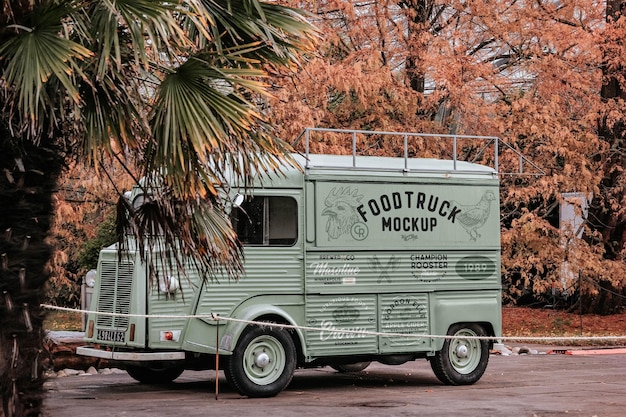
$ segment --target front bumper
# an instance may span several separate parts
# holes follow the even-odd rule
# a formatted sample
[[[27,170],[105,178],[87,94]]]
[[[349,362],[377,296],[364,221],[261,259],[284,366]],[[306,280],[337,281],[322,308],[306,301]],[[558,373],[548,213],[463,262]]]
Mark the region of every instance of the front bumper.
[[[123,361],[166,361],[185,360],[185,353],[180,351],[139,352],[125,351],[110,351],[97,348],[90,346],[77,347],[76,352],[79,355],[88,356],[110,360]]]

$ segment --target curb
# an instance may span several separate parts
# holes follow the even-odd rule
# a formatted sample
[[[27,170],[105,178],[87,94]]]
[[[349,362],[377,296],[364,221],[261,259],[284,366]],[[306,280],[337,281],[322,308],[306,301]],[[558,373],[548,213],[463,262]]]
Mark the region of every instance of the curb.
[[[622,347],[616,348],[612,348],[608,347],[610,348],[590,349],[569,350],[563,349],[554,349],[547,352],[549,354],[554,354],[577,355],[598,355],[621,354],[626,354],[626,348]]]

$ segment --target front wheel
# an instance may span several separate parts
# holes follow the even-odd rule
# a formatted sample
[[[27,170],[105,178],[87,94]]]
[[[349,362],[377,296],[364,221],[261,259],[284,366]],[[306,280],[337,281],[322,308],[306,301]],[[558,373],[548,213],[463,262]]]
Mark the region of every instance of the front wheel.
[[[469,385],[475,383],[481,378],[485,371],[488,363],[489,355],[489,345],[487,340],[473,338],[487,335],[480,325],[473,323],[466,324],[456,324],[450,327],[448,335],[454,337],[445,340],[442,350],[438,351],[430,361],[432,369],[439,380],[445,384],[450,385]]]
[[[225,369],[227,379],[241,395],[258,398],[275,396],[287,387],[291,380],[296,367],[296,351],[294,343],[286,329],[269,326],[249,326],[240,338],[234,351]]]
[[[128,374],[137,381],[144,384],[163,384],[170,383],[181,375],[185,368],[181,366],[157,366],[157,365],[148,367],[140,366],[128,365],[125,367]]]

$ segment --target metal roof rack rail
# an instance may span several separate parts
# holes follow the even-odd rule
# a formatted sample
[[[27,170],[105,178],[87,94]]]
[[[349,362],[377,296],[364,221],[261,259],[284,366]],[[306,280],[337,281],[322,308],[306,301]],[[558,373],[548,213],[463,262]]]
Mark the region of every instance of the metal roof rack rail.
[[[341,129],[321,128],[306,128],[296,139],[291,146],[296,147],[304,136],[304,156],[306,160],[305,168],[309,169],[311,133],[348,135],[351,140],[353,168],[358,168],[356,161],[358,156],[364,156],[356,151],[360,136],[389,136],[402,137],[404,157],[404,171],[415,171],[409,168],[409,140],[422,138],[428,140],[444,139],[452,147],[448,152],[453,164],[453,171],[458,172],[457,164],[459,161],[475,163],[487,152],[491,152],[493,167],[498,176],[517,176],[521,175],[540,176],[545,175],[544,171],[527,157],[499,137],[491,136],[462,135],[450,134],[403,132]],[[500,172],[500,161],[502,153],[508,151],[512,152],[514,157],[517,161],[518,166],[516,172]],[[459,159],[459,149],[462,148],[461,143],[470,140],[484,144],[473,153],[473,158],[469,161],[465,159]],[[530,166],[530,172],[523,169]],[[333,168],[330,164],[327,168]]]

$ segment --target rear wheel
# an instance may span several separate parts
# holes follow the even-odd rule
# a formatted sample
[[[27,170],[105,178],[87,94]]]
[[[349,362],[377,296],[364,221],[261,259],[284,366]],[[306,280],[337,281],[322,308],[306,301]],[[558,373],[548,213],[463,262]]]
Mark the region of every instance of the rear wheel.
[[[489,345],[487,340],[472,338],[479,336],[486,336],[484,329],[480,325],[473,323],[457,324],[450,327],[448,335],[455,337],[445,340],[442,350],[437,352],[430,362],[433,370],[438,379],[445,384],[450,385],[467,385],[475,383],[481,378],[485,371],[488,363],[489,355]]]
[[[267,326],[263,327],[249,326],[241,336],[225,370],[226,378],[240,394],[250,397],[270,397],[276,395],[287,387],[291,380],[296,367],[296,351],[294,343],[287,330],[281,328]]]
[[[126,370],[131,377],[137,381],[144,384],[161,384],[170,383],[181,375],[185,368],[181,366],[156,365],[152,365],[148,367],[141,366],[127,365]]]

